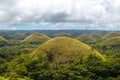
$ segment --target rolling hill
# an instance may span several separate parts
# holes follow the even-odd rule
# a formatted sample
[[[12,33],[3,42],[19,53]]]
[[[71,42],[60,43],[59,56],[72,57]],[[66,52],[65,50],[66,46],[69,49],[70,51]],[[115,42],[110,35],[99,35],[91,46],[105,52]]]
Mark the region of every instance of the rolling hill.
[[[6,39],[4,37],[0,36],[0,47],[4,46],[8,43]]]
[[[63,37],[61,36],[67,37],[71,37],[71,34],[70,33],[60,32],[61,33],[56,33],[52,36],[57,37]]]
[[[50,39],[47,35],[40,33],[36,33],[38,32],[34,33],[29,36],[22,41],[25,43],[42,43]]]
[[[6,41],[6,39],[4,37],[0,36],[0,41]]]
[[[88,56],[92,54],[103,60],[105,59],[100,53],[89,46],[85,44],[82,42],[78,41],[78,40],[66,37],[58,37],[51,39],[41,45],[33,52],[31,56],[32,58],[32,59],[40,57],[38,58],[44,60],[46,59],[51,62],[56,63],[64,63],[62,64],[71,63],[69,62],[73,59],[83,60],[87,58]]]
[[[102,37],[102,39],[106,39],[117,36],[120,36],[120,32],[110,32],[106,34]]]
[[[108,55],[120,55],[120,36],[115,36],[117,37],[112,37],[104,40],[100,43],[98,45],[98,50],[101,50],[99,51]]]
[[[88,42],[92,42],[96,40],[92,37],[93,36],[86,34],[84,34],[79,36],[75,39],[82,41],[86,43]]]
[[[105,40],[100,43],[103,45],[118,45],[119,44],[120,46],[120,36],[115,36],[117,37],[112,37]]]

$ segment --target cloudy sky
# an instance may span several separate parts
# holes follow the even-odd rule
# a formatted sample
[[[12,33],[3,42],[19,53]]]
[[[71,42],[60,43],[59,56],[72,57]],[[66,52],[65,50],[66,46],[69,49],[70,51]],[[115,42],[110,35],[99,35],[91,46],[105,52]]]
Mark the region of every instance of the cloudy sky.
[[[100,30],[120,30],[120,0],[0,0],[0,30],[19,30],[26,29],[24,30],[43,29],[81,29]]]

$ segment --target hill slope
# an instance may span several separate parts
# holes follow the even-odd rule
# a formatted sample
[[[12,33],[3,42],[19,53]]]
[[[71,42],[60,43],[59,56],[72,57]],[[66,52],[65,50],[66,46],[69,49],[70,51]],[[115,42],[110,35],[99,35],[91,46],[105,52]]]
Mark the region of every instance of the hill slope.
[[[95,47],[99,49],[97,50],[100,50],[101,53],[104,53],[108,55],[120,55],[120,36],[115,36],[117,37],[112,37],[104,40]]]
[[[84,34],[79,36],[75,39],[85,42],[92,42],[96,40],[90,35]]]
[[[116,36],[116,37],[109,38],[105,40],[100,44],[104,45],[118,45],[119,44],[120,46],[120,36]]]
[[[88,57],[88,55],[92,54],[98,57],[103,60],[104,58],[100,53],[93,49],[89,46],[75,39],[64,37],[57,37],[52,39],[51,39],[48,41],[39,46],[32,54],[32,58],[38,57],[42,59],[47,59],[49,61],[56,63],[69,63],[71,59],[84,59]]]
[[[0,41],[6,41],[6,39],[4,37],[0,36]]]
[[[108,34],[104,35],[102,39],[106,39],[117,36],[120,36],[120,32],[109,32],[111,33],[106,33]]]
[[[49,37],[44,34],[40,33],[34,33],[32,34],[25,39],[24,40],[23,42],[30,43],[42,43],[50,39]]]
[[[0,47],[4,46],[8,43],[6,39],[4,37],[0,36]]]

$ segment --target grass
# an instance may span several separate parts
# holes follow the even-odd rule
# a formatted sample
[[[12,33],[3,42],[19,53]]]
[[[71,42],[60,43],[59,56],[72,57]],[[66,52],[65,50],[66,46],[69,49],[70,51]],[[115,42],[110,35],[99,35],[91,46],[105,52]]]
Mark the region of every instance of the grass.
[[[44,57],[46,59],[51,58],[49,59],[53,59],[51,61],[58,63],[65,63],[70,62],[71,59],[79,59],[77,60],[81,59],[85,59],[88,55],[93,54],[103,60],[105,60],[105,58],[97,51],[91,47],[82,42],[78,41],[78,40],[66,37],[58,37],[51,39],[41,45],[31,54],[32,58],[39,57],[43,58]]]
[[[112,32],[105,34],[102,38],[102,39],[106,39],[111,38],[116,36],[120,36],[120,32]]]
[[[4,37],[0,36],[0,41],[6,41],[6,39]]]
[[[85,34],[79,36],[75,39],[85,42],[83,41],[95,41],[95,40],[92,36]]]
[[[119,44],[120,46],[120,36],[115,36],[117,37],[112,37],[105,40],[100,43],[102,45],[118,45]]]
[[[36,33],[38,32],[34,33],[29,36],[25,39],[24,38],[23,42],[30,43],[38,43],[38,42],[42,43],[50,39],[47,35],[40,33]]]

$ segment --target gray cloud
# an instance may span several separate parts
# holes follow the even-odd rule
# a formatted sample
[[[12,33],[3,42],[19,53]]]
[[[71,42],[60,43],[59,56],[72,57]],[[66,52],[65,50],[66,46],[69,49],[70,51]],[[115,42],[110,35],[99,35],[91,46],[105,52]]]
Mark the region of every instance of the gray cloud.
[[[100,26],[98,27],[107,26],[118,26],[118,24],[120,21],[120,0],[0,0],[0,23],[20,24],[31,23],[36,23],[47,22],[45,23],[52,22],[58,22],[56,23],[65,22],[76,22],[84,25],[91,26]],[[89,23],[91,24],[86,24],[86,22]]]

